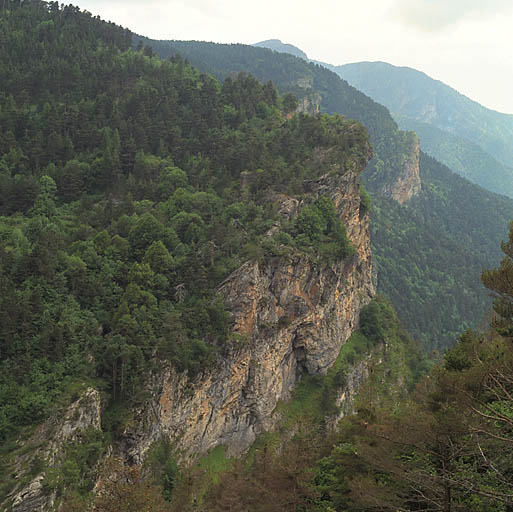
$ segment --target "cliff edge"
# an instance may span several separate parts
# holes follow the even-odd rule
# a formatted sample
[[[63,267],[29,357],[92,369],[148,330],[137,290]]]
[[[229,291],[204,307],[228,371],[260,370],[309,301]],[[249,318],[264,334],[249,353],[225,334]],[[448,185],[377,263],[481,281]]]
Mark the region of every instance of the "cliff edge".
[[[135,420],[124,434],[123,451],[128,460],[140,462],[153,443],[165,437],[172,442],[186,460],[206,453],[217,445],[226,445],[228,455],[240,454],[252,444],[258,434],[272,428],[278,418],[273,414],[278,401],[287,399],[303,373],[314,374],[325,373],[334,362],[342,346],[358,325],[360,308],[369,302],[375,292],[370,244],[368,214],[361,209],[358,177],[360,170],[353,170],[342,175],[326,174],[310,184],[310,193],[302,200],[280,196],[275,199],[283,216],[293,217],[304,207],[323,195],[331,197],[355,250],[353,255],[332,264],[321,263],[304,254],[294,253],[284,257],[268,257],[261,261],[248,261],[231,275],[220,287],[219,291],[232,314],[237,339],[213,368],[192,380],[169,367],[165,367],[154,375],[151,384],[151,399],[137,411]]]

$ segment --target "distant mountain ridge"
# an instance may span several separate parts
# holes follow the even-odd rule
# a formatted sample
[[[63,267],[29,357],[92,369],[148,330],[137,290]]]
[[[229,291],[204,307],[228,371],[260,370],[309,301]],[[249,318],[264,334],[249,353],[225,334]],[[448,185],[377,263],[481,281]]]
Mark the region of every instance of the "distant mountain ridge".
[[[427,142],[423,146],[430,154],[455,170],[490,190],[513,196],[513,116],[488,109],[440,81],[432,79],[424,73],[408,67],[399,67],[383,62],[361,62],[332,67],[340,76],[357,88],[388,108],[396,120],[403,126],[412,127],[416,122],[422,144],[422,131]],[[428,143],[428,139],[432,139],[435,134],[418,123],[423,123],[443,131],[451,135],[450,141],[445,140],[442,149],[438,143]],[[459,159],[472,164],[472,173],[464,173],[455,163],[454,155]],[[487,155],[475,154],[475,147],[463,149],[466,144],[465,140],[477,146]],[[471,160],[464,152],[468,149],[474,154]],[[493,159],[497,161],[500,165],[494,165]]]
[[[309,59],[306,53],[297,47],[291,44],[285,43],[278,39],[271,39],[255,43],[251,46],[267,48],[279,52],[283,53],[287,53],[306,60],[310,60]]]
[[[310,60],[329,69],[379,103],[387,107],[402,130],[415,130],[419,136],[422,149],[460,175],[490,191],[513,197],[513,116],[488,109],[440,81],[430,78],[427,74],[409,67],[399,67],[383,62],[361,62],[336,66],[331,64]],[[259,46],[286,53],[290,53],[309,60],[305,53],[294,46],[277,40],[258,42]]]

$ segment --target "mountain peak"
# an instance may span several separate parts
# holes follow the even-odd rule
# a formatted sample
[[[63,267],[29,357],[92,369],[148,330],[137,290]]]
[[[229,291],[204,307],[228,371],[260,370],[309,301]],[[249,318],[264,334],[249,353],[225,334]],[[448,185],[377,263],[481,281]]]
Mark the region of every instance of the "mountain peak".
[[[291,44],[285,43],[278,39],[270,39],[264,41],[258,42],[253,44],[253,46],[266,48],[271,49],[278,52],[291,54],[297,57],[309,60],[307,54],[297,47]]]

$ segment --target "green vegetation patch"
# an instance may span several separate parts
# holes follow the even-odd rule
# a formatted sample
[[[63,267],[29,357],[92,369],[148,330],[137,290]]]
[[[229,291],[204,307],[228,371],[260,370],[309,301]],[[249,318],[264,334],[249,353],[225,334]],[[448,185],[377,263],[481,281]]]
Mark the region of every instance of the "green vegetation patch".
[[[226,454],[226,448],[222,444],[213,449],[205,456],[200,459],[198,466],[204,471],[207,478],[211,483],[217,483],[219,480],[219,475],[229,469],[231,464],[230,460]]]
[[[330,415],[337,414],[336,398],[346,384],[348,372],[364,359],[369,357],[369,365],[373,365],[371,358],[377,348],[384,359],[383,365],[387,368],[383,371],[397,378],[400,374],[406,388],[413,383],[425,369],[425,363],[417,347],[401,326],[393,307],[383,298],[379,296],[362,309],[360,316],[360,329],[352,334],[342,347],[336,360],[325,375],[304,375],[295,387],[290,401],[278,403],[277,410],[285,419],[286,423],[290,425],[302,418],[307,418],[318,422]],[[388,380],[380,383],[380,390],[376,395],[389,396]]]

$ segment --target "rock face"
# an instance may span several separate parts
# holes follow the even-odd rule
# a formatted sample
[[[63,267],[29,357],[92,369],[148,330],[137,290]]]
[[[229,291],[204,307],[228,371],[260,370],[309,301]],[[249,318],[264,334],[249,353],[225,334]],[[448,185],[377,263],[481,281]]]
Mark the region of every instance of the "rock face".
[[[321,110],[321,103],[322,99],[321,95],[317,92],[310,91],[309,94],[303,96],[298,98],[298,104],[297,111],[305,114],[312,115],[319,114]]]
[[[101,430],[101,418],[100,395],[98,391],[92,388],[87,388],[67,409],[62,416],[54,416],[38,427],[34,434],[25,444],[29,449],[33,445],[33,450],[25,450],[26,454],[19,457],[16,461],[13,470],[17,472],[18,478],[23,476],[24,472],[37,457],[48,467],[52,467],[60,459],[69,443],[80,442],[83,434],[90,429]],[[11,512],[26,512],[47,511],[51,509],[56,496],[46,493],[43,484],[45,476],[42,472],[34,477],[29,484],[21,489],[15,489],[9,497],[10,508]]]
[[[383,185],[381,190],[381,194],[394,200],[401,204],[403,204],[419,193],[421,188],[421,183],[419,163],[420,151],[420,144],[417,136],[414,132],[410,132],[411,138],[409,146],[406,150],[406,156],[402,165],[394,180]]]
[[[313,90],[313,82],[314,84],[313,76],[306,76],[296,79],[295,85],[303,91],[297,92],[296,96],[298,100],[298,105],[296,109],[297,112],[309,115],[315,115],[321,112],[322,95],[317,91]]]
[[[153,378],[150,400],[136,412],[135,420],[125,432],[124,453],[128,460],[140,462],[151,445],[162,438],[170,439],[186,459],[204,454],[217,445],[225,445],[229,455],[239,454],[250,446],[258,434],[273,427],[277,419],[274,410],[278,400],[287,399],[302,373],[316,374],[325,372],[334,362],[342,345],[357,326],[361,307],[369,302],[375,292],[370,247],[368,216],[360,212],[359,170],[354,169],[341,176],[330,173],[310,183],[310,192],[305,199],[292,199],[281,195],[274,198],[283,216],[292,217],[321,195],[330,195],[346,227],[348,236],[356,250],[354,255],[332,265],[317,263],[307,256],[295,253],[285,257],[268,258],[261,262],[249,261],[232,274],[218,289],[232,314],[237,339],[213,368],[192,381],[170,368],[165,368]]]
[[[335,419],[335,423],[339,421],[344,417],[355,413],[355,400],[361,384],[366,381],[369,375],[369,365],[373,355],[369,354],[365,359],[361,361],[353,367],[346,377],[346,384],[343,389],[341,394],[336,398],[336,405],[340,408],[340,412]]]

